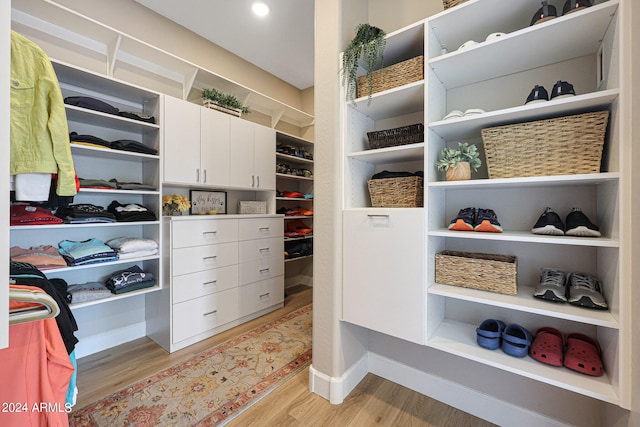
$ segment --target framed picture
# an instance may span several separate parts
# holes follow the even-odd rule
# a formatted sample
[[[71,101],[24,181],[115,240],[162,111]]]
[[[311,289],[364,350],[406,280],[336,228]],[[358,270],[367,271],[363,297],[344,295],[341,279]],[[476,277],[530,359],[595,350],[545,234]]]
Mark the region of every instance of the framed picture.
[[[190,213],[191,215],[206,214],[213,210],[217,211],[218,214],[227,214],[227,193],[223,191],[210,191],[190,190],[190,198],[191,204]]]

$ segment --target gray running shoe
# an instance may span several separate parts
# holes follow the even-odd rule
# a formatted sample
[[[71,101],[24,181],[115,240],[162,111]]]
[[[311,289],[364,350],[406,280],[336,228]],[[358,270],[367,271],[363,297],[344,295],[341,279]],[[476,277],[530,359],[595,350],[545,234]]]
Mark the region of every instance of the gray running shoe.
[[[594,309],[607,309],[608,307],[605,299],[602,293],[601,283],[597,277],[588,274],[580,273],[570,273],[568,280],[568,300],[571,304]]]
[[[559,270],[550,268],[544,268],[541,274],[539,283],[536,287],[533,295],[538,298],[561,303],[567,302],[566,291],[566,277],[565,273]]]

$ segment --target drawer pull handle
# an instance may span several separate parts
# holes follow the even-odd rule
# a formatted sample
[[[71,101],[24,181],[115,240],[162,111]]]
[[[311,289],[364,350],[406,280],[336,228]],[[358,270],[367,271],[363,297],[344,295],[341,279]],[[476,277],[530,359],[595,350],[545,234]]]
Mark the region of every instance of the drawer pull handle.
[[[267,248],[260,248],[259,251],[262,252],[266,252],[264,251],[268,252],[270,250],[267,246]]]
[[[390,214],[368,214],[366,215],[370,218],[380,217],[389,218],[390,216]]]
[[[217,234],[217,231],[207,231],[203,232],[203,235],[211,234],[215,234],[213,235]]]
[[[217,310],[215,310],[205,313],[203,313],[203,316],[210,316],[208,315],[216,314],[217,312]]]
[[[212,280],[214,281],[205,282],[204,281],[203,286],[215,284],[217,283],[217,280]]]
[[[269,229],[269,227],[267,226],[265,227],[260,227],[259,230],[262,231],[268,231]]]
[[[269,268],[263,268],[265,269],[260,269],[259,272],[262,273],[267,272],[271,269]]]
[[[260,300],[261,299],[269,296],[271,294],[267,292],[267,293],[259,295]]]
[[[210,260],[214,260],[218,257],[216,256],[212,256],[208,257],[203,257],[203,260],[206,261]]]

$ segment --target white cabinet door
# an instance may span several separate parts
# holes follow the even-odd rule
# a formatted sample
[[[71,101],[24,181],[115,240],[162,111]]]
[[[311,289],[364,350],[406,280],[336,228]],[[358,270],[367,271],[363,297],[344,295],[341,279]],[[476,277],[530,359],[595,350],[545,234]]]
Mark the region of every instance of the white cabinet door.
[[[256,187],[261,189],[272,190],[276,190],[275,170],[276,158],[275,160],[276,144],[276,137],[275,130],[261,125],[255,125],[254,167],[254,172],[256,176]]]
[[[224,113],[201,107],[201,135],[200,139],[201,145],[200,153],[201,169],[201,183],[203,184],[220,186],[229,184],[230,165],[229,160],[230,138],[230,116]]]
[[[200,107],[195,104],[165,95],[164,108],[164,181],[179,183],[198,183],[200,176]]]
[[[343,218],[343,320],[377,331],[420,344],[424,343],[425,303],[426,288],[424,278],[424,213],[422,209],[372,209],[363,211],[345,211]]]
[[[255,125],[251,122],[237,118],[231,116],[230,131],[230,159],[229,164],[231,165],[230,176],[230,185],[235,187],[252,188],[256,188],[256,178],[254,172],[254,131]]]

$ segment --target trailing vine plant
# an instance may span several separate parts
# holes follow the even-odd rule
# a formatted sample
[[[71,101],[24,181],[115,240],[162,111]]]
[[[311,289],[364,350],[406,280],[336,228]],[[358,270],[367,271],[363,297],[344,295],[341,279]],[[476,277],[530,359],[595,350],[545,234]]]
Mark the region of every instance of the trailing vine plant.
[[[346,96],[346,101],[353,101],[357,93],[357,76],[360,60],[364,62],[365,73],[367,80],[368,88],[369,104],[371,101],[373,76],[372,74],[377,65],[382,66],[384,59],[384,50],[386,43],[386,33],[381,29],[366,23],[358,25],[355,30],[356,34],[343,53],[342,64],[342,83],[345,88]]]

